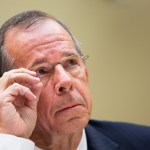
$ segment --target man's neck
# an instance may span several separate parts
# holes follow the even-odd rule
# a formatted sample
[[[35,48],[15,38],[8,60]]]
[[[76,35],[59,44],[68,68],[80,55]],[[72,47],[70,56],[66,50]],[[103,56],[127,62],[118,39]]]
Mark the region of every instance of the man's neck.
[[[43,134],[43,131],[41,135],[39,132],[34,131],[31,137],[31,140],[35,142],[36,146],[40,147],[41,149],[48,150],[76,150],[80,142],[82,135],[83,131],[81,129],[81,131],[74,133],[70,134],[56,135],[50,135],[52,134],[48,135],[47,133],[45,134]]]

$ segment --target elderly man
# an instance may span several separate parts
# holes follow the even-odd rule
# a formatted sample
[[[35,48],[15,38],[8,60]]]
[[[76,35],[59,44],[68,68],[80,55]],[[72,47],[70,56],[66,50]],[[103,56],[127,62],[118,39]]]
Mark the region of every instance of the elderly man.
[[[102,122],[93,120],[89,120],[91,112],[91,98],[88,86],[88,73],[85,62],[87,56],[83,55],[75,39],[66,26],[55,18],[41,11],[28,11],[19,14],[13,17],[3,24],[0,30],[1,64],[0,93],[0,150],[36,150],[40,149],[47,150],[115,150],[143,150],[150,149],[150,128],[142,126],[122,123]]]

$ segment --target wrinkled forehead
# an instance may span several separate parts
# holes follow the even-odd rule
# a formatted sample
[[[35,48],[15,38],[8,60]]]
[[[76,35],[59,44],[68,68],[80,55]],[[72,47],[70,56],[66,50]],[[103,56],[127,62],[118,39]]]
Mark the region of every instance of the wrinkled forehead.
[[[7,34],[5,41],[5,46],[8,52],[12,59],[13,57],[17,63],[18,62],[23,61],[23,59],[20,60],[19,56],[22,57],[22,55],[25,60],[26,58],[24,57],[32,53],[30,51],[42,52],[45,56],[47,52],[52,51],[50,52],[56,51],[60,52],[61,51],[64,49],[69,51],[73,49],[75,50],[75,46],[73,41],[71,37],[67,31],[60,25],[56,22],[52,20],[44,20],[46,21],[39,22],[25,29],[26,28],[17,28],[17,27],[10,30]]]
[[[5,40],[6,42],[4,43],[8,42],[6,41],[10,39],[13,40],[19,40],[19,42],[22,41],[24,42],[25,41],[33,39],[38,37],[41,38],[45,36],[52,35],[56,35],[54,36],[59,37],[59,35],[64,35],[70,38],[71,40],[71,37],[69,33],[58,23],[55,21],[51,19],[46,19],[44,20],[38,20],[38,21],[34,23],[29,26],[30,25],[26,26],[21,26],[23,27],[19,26],[15,27],[9,30],[8,31],[5,36]]]
[[[49,42],[47,41],[48,39],[50,43],[54,41],[63,41],[63,40],[67,41],[71,41],[73,45],[75,45],[74,44],[70,35],[62,26],[55,21],[53,20],[48,19],[46,20],[41,20],[31,25],[27,28],[16,27],[11,29],[11,30],[6,33],[5,40],[5,44],[7,51],[12,50],[12,46],[14,49],[14,46],[21,49],[22,47],[30,45],[30,43],[32,43],[36,42],[36,44],[43,44],[46,42]],[[44,43],[42,43],[43,41]],[[34,45],[33,43],[32,45]]]

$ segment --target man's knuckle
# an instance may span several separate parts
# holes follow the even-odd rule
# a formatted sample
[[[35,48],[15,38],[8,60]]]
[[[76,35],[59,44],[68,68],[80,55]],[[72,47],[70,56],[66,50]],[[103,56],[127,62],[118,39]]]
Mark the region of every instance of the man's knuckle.
[[[20,68],[19,69],[20,72],[25,72],[26,69],[22,67]]]
[[[4,72],[3,76],[5,77],[9,77],[10,76],[10,72],[8,71],[9,72]]]
[[[24,68],[22,67],[18,69],[21,71],[24,71]]]
[[[31,91],[27,88],[25,88],[24,91],[25,94],[29,93]]]
[[[21,86],[19,84],[15,82],[15,84],[14,82],[12,86],[15,88],[17,88]]]

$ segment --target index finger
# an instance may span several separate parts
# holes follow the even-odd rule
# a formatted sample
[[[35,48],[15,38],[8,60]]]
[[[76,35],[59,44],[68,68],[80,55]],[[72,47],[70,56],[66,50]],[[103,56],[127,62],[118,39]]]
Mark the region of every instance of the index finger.
[[[30,70],[25,68],[17,68],[19,69],[15,69],[8,71],[11,73],[25,73],[29,74],[33,76],[36,76],[36,72]]]

